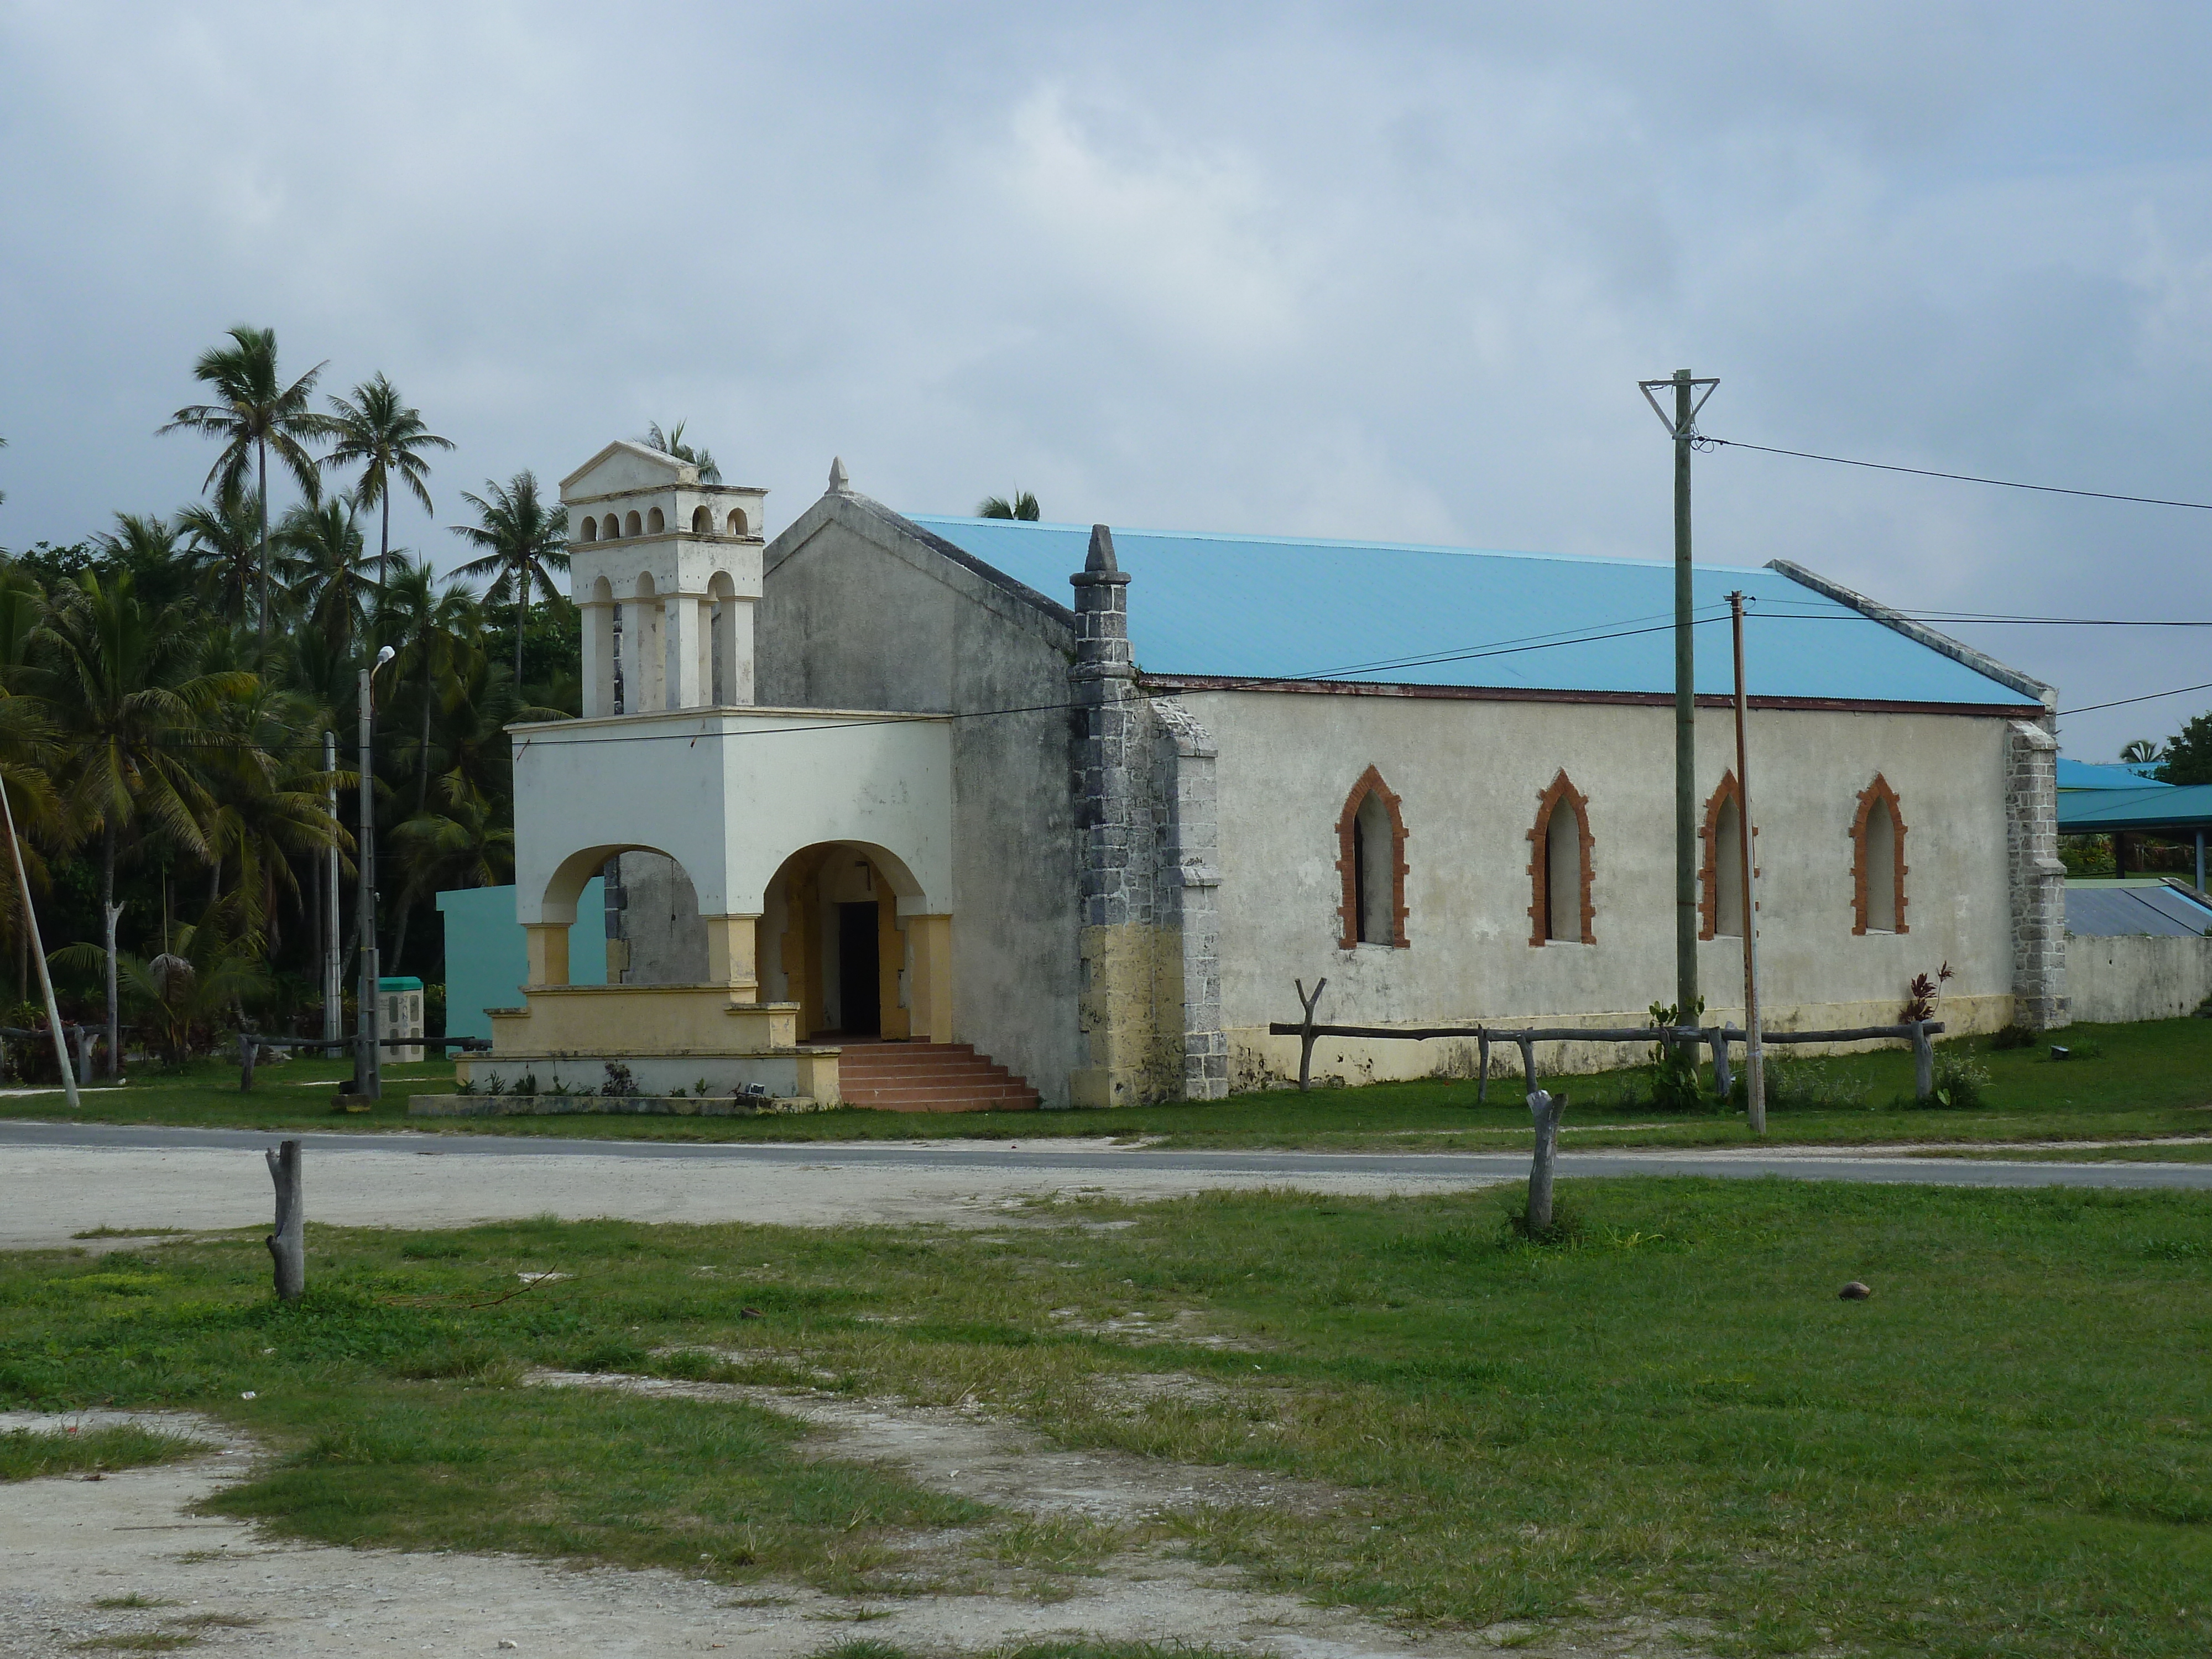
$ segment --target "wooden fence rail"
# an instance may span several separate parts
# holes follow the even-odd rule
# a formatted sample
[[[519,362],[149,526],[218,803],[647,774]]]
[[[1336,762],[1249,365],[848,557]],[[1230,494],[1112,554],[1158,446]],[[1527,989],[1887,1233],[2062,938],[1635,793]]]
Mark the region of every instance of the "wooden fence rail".
[[[1297,1036],[1301,1042],[1300,1089],[1310,1088],[1310,1057],[1315,1041],[1325,1036],[1387,1040],[1475,1039],[1479,1051],[1477,1103],[1486,1100],[1490,1048],[1494,1041],[1510,1042],[1519,1048],[1527,1091],[1536,1093],[1537,1076],[1533,1050],[1538,1042],[1592,1042],[1673,1046],[1705,1044],[1712,1051],[1717,1091],[1725,1097],[1733,1086],[1729,1046],[1744,1042],[1745,1034],[1734,1026],[1609,1028],[1450,1026],[1392,1027],[1328,1024],[1308,1018],[1297,1023],[1271,1023],[1269,1035]],[[1763,1045],[1886,1040],[1911,1042],[1914,1050],[1916,1098],[1925,1100],[1934,1093],[1932,1039],[1947,1029],[1942,1021],[1917,1021],[1887,1025],[1807,1031],[1763,1031]]]

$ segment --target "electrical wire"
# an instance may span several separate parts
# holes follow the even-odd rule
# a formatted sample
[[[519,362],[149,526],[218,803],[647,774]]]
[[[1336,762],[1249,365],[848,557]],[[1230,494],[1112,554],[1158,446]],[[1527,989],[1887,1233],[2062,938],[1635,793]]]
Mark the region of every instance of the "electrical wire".
[[[1816,453],[1698,434],[1692,441],[1700,448],[1731,447],[1861,468],[2037,492],[2131,503],[2212,511],[2212,504],[2033,483]]]
[[[2143,695],[2073,709],[2058,711],[2060,717],[2082,714],[2148,702],[2191,692],[2212,690],[2212,682],[2201,684],[2187,686],[2158,693]]]

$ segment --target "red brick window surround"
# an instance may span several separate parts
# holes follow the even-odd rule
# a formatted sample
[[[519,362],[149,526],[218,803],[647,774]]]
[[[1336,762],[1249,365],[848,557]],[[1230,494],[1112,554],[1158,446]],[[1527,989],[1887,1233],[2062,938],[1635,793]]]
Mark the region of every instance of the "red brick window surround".
[[[1391,792],[1376,767],[1370,764],[1351,789],[1336,827],[1340,854],[1336,866],[1341,878],[1339,948],[1350,951],[1363,943],[1407,948],[1405,882],[1408,869],[1405,856],[1406,832],[1398,795]]]
[[[1703,848],[1700,878],[1700,939],[1709,940],[1719,937],[1741,937],[1743,893],[1739,828],[1741,822],[1741,793],[1737,779],[1730,769],[1705,804],[1699,835]],[[1735,914],[1723,915],[1724,895]],[[1756,825],[1753,826],[1754,866],[1757,854]],[[1723,928],[1723,921],[1736,924]]]
[[[1594,944],[1593,854],[1594,839],[1589,826],[1588,803],[1562,769],[1540,797],[1536,818],[1528,837],[1532,846],[1528,872],[1532,884],[1530,945],[1539,947],[1549,942]]]
[[[1905,860],[1907,827],[1902,817],[1897,793],[1879,773],[1858,796],[1856,817],[1849,832],[1853,844],[1854,935],[1873,933],[1908,933],[1906,878],[1910,867]]]

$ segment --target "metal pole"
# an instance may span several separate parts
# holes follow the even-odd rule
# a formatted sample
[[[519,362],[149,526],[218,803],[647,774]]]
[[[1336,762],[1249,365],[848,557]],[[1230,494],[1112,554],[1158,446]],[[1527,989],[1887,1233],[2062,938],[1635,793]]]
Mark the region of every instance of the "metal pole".
[[[1744,900],[1744,952],[1747,1122],[1752,1133],[1763,1135],[1765,1132],[1763,1066],[1763,1043],[1758,980],[1755,834],[1747,767],[1747,707],[1743,630],[1743,593],[1730,593],[1735,678],[1735,712],[1741,852]]]
[[[24,909],[25,924],[30,943],[30,954],[36,959],[49,1026],[70,1110],[78,1109],[80,1104],[76,1079],[33,904],[21,848],[4,784],[0,782],[0,815],[3,815],[11,854]]]
[[[356,912],[361,950],[353,1095],[370,1099],[380,1099],[380,1062],[376,915],[372,748],[373,736],[372,668],[360,670],[358,686],[359,779],[359,813]]]
[[[1675,927],[1678,1021],[1691,1022],[1698,994],[1697,948],[1699,921],[1697,892],[1693,599],[1692,559],[1692,453],[1690,440],[1693,420],[1692,376],[1687,368],[1677,370],[1672,380],[1675,394],[1674,452],[1675,832]]]
[[[321,969],[324,1011],[322,1037],[333,1042],[340,1036],[343,970],[343,947],[339,931],[341,872],[339,850],[334,842],[325,855],[322,878],[328,921]],[[337,753],[335,733],[326,731],[323,735],[323,752],[328,812],[334,824],[337,822],[338,799],[335,773]]]

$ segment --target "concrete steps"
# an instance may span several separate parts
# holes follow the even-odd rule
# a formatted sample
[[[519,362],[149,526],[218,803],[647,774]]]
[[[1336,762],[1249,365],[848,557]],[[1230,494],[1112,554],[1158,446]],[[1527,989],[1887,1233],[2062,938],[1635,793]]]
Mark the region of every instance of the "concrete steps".
[[[842,1047],[838,1085],[846,1104],[873,1109],[946,1112],[1027,1110],[1039,1106],[1038,1091],[988,1056],[976,1054],[972,1045],[895,1042],[849,1043]]]

